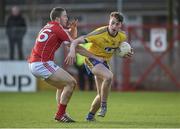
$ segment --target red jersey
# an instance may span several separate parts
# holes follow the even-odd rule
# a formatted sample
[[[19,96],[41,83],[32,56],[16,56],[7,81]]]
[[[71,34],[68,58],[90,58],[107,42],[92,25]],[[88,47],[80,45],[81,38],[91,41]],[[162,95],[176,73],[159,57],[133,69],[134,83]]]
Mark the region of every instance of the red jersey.
[[[70,41],[70,39],[68,35],[65,31],[63,27],[57,22],[53,21],[49,22],[48,21],[47,25],[42,28],[37,37],[35,44],[33,48],[30,56],[28,60],[29,63],[34,62],[43,62],[50,61],[54,60],[54,56],[55,52],[60,46],[64,41]]]

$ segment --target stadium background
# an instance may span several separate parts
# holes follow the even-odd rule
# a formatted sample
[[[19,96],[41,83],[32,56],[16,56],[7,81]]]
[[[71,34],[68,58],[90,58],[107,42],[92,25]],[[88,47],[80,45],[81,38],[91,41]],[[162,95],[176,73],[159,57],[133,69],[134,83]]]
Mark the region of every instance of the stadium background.
[[[114,0],[110,1],[106,0],[88,0],[84,1],[80,0],[66,0],[57,1],[59,0],[48,1],[40,0],[42,1],[30,0],[1,0],[1,11],[0,15],[1,19],[0,40],[0,60],[8,60],[8,42],[7,37],[5,33],[5,25],[7,17],[10,12],[11,7],[14,5],[18,5],[22,11],[27,23],[27,32],[24,39],[23,51],[26,58],[30,52],[34,42],[35,37],[39,30],[49,19],[49,13],[52,7],[57,6],[61,6],[67,9],[71,19],[78,18],[79,22],[78,30],[79,29],[78,35],[86,34],[97,27],[107,24],[109,12],[113,11],[118,10],[124,13],[125,18],[124,27],[124,31],[129,34],[129,41],[132,45],[136,54],[130,61],[123,60],[115,57],[112,61],[112,67],[115,74],[115,78],[114,89],[119,90],[134,90],[138,89],[153,90],[179,90],[180,86],[178,78],[178,75],[180,75],[179,64],[179,49],[180,51],[179,40],[180,36],[179,27],[179,1],[163,0],[153,0],[149,1],[137,0]],[[167,68],[163,68],[163,66],[155,59],[164,52],[152,52],[152,53],[147,50],[150,45],[150,30],[153,28],[166,28],[168,37],[167,39],[167,43],[170,48],[160,59],[162,63]],[[59,58],[60,54],[61,55],[66,53],[62,49],[55,54],[57,54],[56,58],[59,65],[63,66],[63,58]],[[72,67],[67,67],[71,73],[76,75],[76,70]],[[156,64],[151,69],[151,65],[155,60]]]
[[[53,0],[49,1],[43,0],[0,0],[0,62],[6,65],[6,61],[10,62],[16,69],[16,62],[8,59],[9,50],[7,37],[5,33],[5,26],[8,15],[12,6],[15,5],[19,6],[27,23],[27,32],[24,38],[23,51],[26,57],[28,56],[34,43],[35,38],[42,26],[44,26],[49,19],[49,13],[52,8],[57,6],[61,6],[67,9],[70,19],[78,18],[79,22],[78,29],[78,35],[86,34],[97,27],[107,24],[110,12],[119,10],[124,14],[125,20],[123,29],[128,35],[128,39],[135,51],[135,55],[129,60],[122,59],[114,57],[112,61],[112,67],[115,77],[112,90],[120,92],[116,93],[112,92],[112,97],[110,102],[111,106],[110,112],[112,112],[113,117],[119,119],[115,115],[117,110],[118,104],[125,103],[120,107],[122,122],[121,120],[122,127],[180,127],[179,115],[179,99],[180,83],[179,79],[180,73],[180,46],[179,42],[180,38],[180,1],[178,0],[85,0]],[[53,101],[54,90],[41,80],[37,80],[37,96],[33,98],[30,94],[22,93],[6,93],[0,92],[1,99],[0,110],[0,115],[3,119],[0,120],[0,127],[60,127],[57,125],[51,126],[55,123],[46,119],[47,123],[43,125],[40,120],[35,126],[35,123],[27,123],[24,118],[24,125],[22,119],[17,116],[17,121],[12,118],[19,114],[22,117],[19,106],[26,108],[25,104],[23,105],[15,105],[16,104],[26,102],[23,98],[29,100],[34,99],[34,106],[30,103],[26,103],[28,105],[35,109],[38,104],[42,101],[46,108],[40,110],[44,119],[49,117],[53,113],[48,110],[55,110],[47,104]],[[168,48],[163,52],[153,52],[150,48],[150,33],[153,28],[165,29],[167,32],[167,42]],[[86,112],[84,108],[88,109],[89,100],[92,99],[95,92],[90,92],[78,93],[78,86],[74,98],[72,101],[71,106],[76,105],[75,99],[84,102],[87,106],[81,105],[83,109],[77,106],[77,110],[82,110],[81,118]],[[56,60],[58,64],[66,69],[77,78],[77,69],[73,66],[64,66],[63,61],[64,56],[66,53],[62,47],[56,54]],[[74,125],[77,127],[119,127],[116,120],[115,122],[105,123],[100,123],[100,125],[95,125],[91,124],[88,126],[84,123],[79,123],[82,125]],[[7,115],[8,110],[11,106],[14,103],[14,113],[13,117]],[[170,93],[168,92],[148,93],[138,92],[139,91],[174,91]],[[3,76],[0,72],[0,86],[3,86]],[[33,112],[30,120],[34,119],[33,115],[40,119],[40,118],[36,116],[38,112]],[[137,116],[136,111],[141,112],[142,117]],[[133,92],[127,93],[121,91],[137,91],[137,94]],[[109,116],[103,121],[111,121]],[[73,115],[79,116],[72,111],[69,112]],[[12,126],[7,120],[13,120]],[[8,104],[8,98],[13,99]],[[48,116],[43,115],[48,111]],[[0,71],[5,68],[4,67],[0,67]],[[164,115],[162,119],[158,116]],[[137,117],[132,118],[131,114]],[[51,106],[55,107],[55,102]],[[19,61],[23,63],[27,61]],[[117,101],[120,103],[112,103]],[[151,111],[151,113],[147,113],[147,111]],[[43,101],[43,96],[46,100]],[[149,115],[148,119],[145,118]],[[69,127],[75,127],[73,126],[66,126]],[[49,100],[50,102],[46,104]],[[140,120],[145,119],[145,121]]]

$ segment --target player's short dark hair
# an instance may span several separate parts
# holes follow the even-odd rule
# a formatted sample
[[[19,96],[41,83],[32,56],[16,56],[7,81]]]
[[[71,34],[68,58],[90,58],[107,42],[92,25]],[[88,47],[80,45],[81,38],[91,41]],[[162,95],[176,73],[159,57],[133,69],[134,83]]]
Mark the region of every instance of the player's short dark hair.
[[[55,17],[60,17],[63,11],[65,11],[65,9],[61,7],[56,7],[52,9],[50,13],[50,18],[51,20],[55,20],[57,18]]]
[[[123,22],[124,18],[123,15],[119,12],[112,12],[111,11],[110,18],[115,17],[118,21],[119,22]]]

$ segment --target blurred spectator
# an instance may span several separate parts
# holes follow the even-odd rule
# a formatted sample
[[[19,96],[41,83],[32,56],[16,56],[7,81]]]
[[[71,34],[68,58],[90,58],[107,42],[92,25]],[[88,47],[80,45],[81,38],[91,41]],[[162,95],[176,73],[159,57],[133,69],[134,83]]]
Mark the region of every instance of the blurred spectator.
[[[9,59],[12,60],[14,60],[14,56],[15,56],[14,52],[15,50],[15,46],[17,46],[18,50],[18,54],[19,60],[23,60],[24,59],[23,50],[22,51],[23,45],[23,38],[26,32],[26,24],[25,20],[21,14],[20,10],[17,6],[13,6],[11,10],[11,13],[7,20],[6,27],[6,32],[8,37],[9,43],[9,49],[10,47],[9,53],[10,51],[9,55]]]
[[[93,75],[88,75],[86,71],[86,69],[84,63],[85,57],[80,55],[81,54],[77,54],[76,61],[76,67],[78,71],[78,82],[80,90],[85,90],[86,83],[84,82],[86,82],[86,78],[88,78],[88,90],[92,91],[94,87],[94,82]],[[90,47],[91,43],[84,43],[86,44],[82,44],[81,46],[87,49],[88,48]]]

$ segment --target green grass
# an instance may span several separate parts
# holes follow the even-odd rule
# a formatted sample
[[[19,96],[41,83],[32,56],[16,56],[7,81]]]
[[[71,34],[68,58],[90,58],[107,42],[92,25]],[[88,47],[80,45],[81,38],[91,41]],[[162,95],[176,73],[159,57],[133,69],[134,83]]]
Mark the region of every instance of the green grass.
[[[51,128],[61,127],[68,128],[147,128],[174,128],[180,127],[180,93],[176,92],[115,92],[111,92],[108,103],[108,112],[105,118],[97,118],[97,122],[93,122],[89,123],[85,121],[85,117],[88,111],[90,105],[93,99],[96,94],[95,92],[75,92],[70,103],[68,107],[68,111],[75,120],[79,122],[71,124],[63,123],[58,123],[53,120],[53,117],[56,110],[55,91],[42,91],[35,93],[0,93],[0,128],[7,128],[5,127],[14,128],[25,128],[29,127],[34,128],[41,128],[39,127],[47,128]]]

